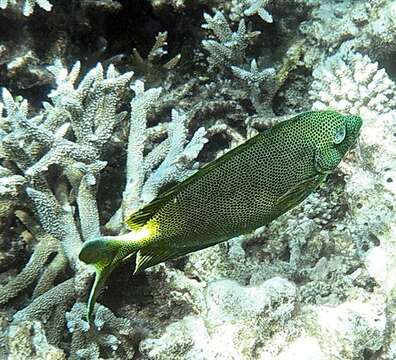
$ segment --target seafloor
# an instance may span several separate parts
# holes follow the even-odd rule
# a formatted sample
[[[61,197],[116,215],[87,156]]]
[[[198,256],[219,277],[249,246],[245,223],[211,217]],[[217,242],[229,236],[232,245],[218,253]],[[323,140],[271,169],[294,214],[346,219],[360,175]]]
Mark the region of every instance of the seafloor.
[[[396,63],[396,1],[388,0],[118,0],[0,0],[0,359],[167,359],[354,360],[396,360]],[[133,277],[134,257],[114,271],[98,301],[91,328],[85,320],[87,295],[92,282],[92,270],[77,259],[82,243],[101,234],[117,234],[126,230],[122,218],[149,202],[169,186],[191,175],[200,167],[266,128],[302,111],[328,109],[361,116],[364,122],[359,141],[319,190],[294,209],[254,233],[157,265]]]

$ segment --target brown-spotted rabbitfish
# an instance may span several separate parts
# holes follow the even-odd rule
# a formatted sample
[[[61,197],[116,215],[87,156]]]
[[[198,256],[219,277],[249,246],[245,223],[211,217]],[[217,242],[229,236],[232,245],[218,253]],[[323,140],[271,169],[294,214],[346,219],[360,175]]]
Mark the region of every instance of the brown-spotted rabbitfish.
[[[335,169],[347,152],[356,141],[362,124],[361,117],[344,115],[331,111],[312,111],[300,114],[269,129],[264,131],[205,166],[193,175],[160,195],[150,203],[129,217],[126,222],[131,232],[121,236],[104,236],[85,243],[79,256],[82,261],[95,267],[96,277],[89,299],[88,318],[91,318],[98,291],[114,268],[121,262],[132,255],[137,254],[135,273],[154,265],[219,243],[235,236],[247,233],[270,222],[300,203]]]

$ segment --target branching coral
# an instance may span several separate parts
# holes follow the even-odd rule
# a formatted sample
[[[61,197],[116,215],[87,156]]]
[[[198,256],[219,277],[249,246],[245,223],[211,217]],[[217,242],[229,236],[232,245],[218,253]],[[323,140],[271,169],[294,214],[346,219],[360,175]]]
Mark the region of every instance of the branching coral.
[[[33,302],[14,316],[15,320],[28,319],[46,319],[51,343],[57,344],[63,334],[64,316],[60,316],[73,301],[76,295],[85,289],[85,284],[88,273],[77,258],[82,241],[99,234],[99,220],[96,202],[95,187],[98,173],[105,163],[100,161],[101,151],[110,139],[116,122],[125,117],[125,113],[117,114],[116,109],[118,105],[117,97],[130,80],[132,73],[119,76],[113,67],[109,67],[105,78],[100,64],[88,74],[77,87],[73,87],[79,72],[78,62],[69,73],[58,62],[51,70],[56,76],[57,88],[50,93],[51,103],[45,103],[43,111],[30,119],[27,115],[27,101],[15,101],[7,90],[3,89],[3,102],[6,115],[2,120],[1,126],[4,133],[0,146],[2,155],[23,177],[28,208],[35,213],[40,224],[35,224],[26,210],[17,212],[19,218],[35,237],[37,244],[31,259],[22,272],[1,288],[1,300],[3,304],[15,296],[32,283],[37,281],[33,296]],[[66,266],[70,266],[78,273],[77,280],[70,279],[52,288],[57,277],[62,274]],[[60,176],[55,187],[51,186],[44,175],[54,166],[58,167]],[[79,217],[77,218],[70,200],[70,190],[76,194]],[[51,259],[48,257],[53,253],[57,255]],[[75,139],[71,140],[71,133]]]
[[[86,75],[78,87],[73,88],[81,66],[77,63],[69,73],[58,62],[51,70],[56,76],[57,88],[50,93],[52,104],[44,103],[45,111],[31,119],[27,118],[27,104],[25,100],[19,104],[13,99],[7,90],[3,90],[3,101],[7,115],[3,122],[2,126],[7,135],[3,137],[1,145],[3,156],[15,165],[29,181],[26,192],[33,204],[39,220],[44,230],[60,241],[71,266],[78,267],[77,256],[81,241],[69,201],[65,181],[61,182],[53,192],[49,191],[50,187],[42,175],[54,164],[61,169],[77,195],[77,204],[85,206],[79,207],[82,235],[86,239],[99,233],[99,221],[96,208],[96,199],[90,192],[95,185],[97,172],[106,164],[100,161],[100,153],[111,137],[115,124],[125,117],[125,113],[115,113],[118,102],[116,97],[131,78],[132,72],[119,76],[114,67],[110,66],[104,79],[102,66],[98,66]],[[66,136],[71,129],[76,140],[71,142]]]
[[[244,15],[249,16],[256,14],[267,23],[272,23],[273,19],[270,13],[266,9],[266,8],[272,0],[232,0],[231,11],[230,19],[234,20],[237,19]]]
[[[26,182],[23,176],[19,175],[15,175],[8,169],[4,167],[0,167],[0,216],[6,216],[14,210],[15,206],[20,205],[20,196],[22,192],[23,187]]]
[[[244,19],[240,20],[238,28],[236,32],[232,31],[223,13],[218,10],[213,17],[205,13],[204,16],[206,23],[202,25],[203,28],[211,30],[219,41],[213,40],[203,40],[202,43],[203,47],[210,53],[208,60],[212,66],[216,66],[233,64],[237,64],[242,62],[244,56],[244,52],[250,41],[252,39],[260,33],[258,32],[247,32],[246,25]]]
[[[76,85],[81,65],[77,62],[69,72],[58,62],[49,70],[55,75],[57,87],[49,93],[50,103],[43,103],[43,111],[32,118],[28,118],[28,103],[24,100],[14,99],[7,90],[3,89],[3,103],[5,114],[1,119],[2,138],[0,146],[1,154],[9,163],[10,169],[5,168],[3,172],[3,198],[5,202],[16,192],[27,200],[27,205],[23,206],[17,201],[7,208],[6,214],[20,208],[14,212],[35,238],[36,244],[33,255],[21,273],[0,288],[0,300],[3,305],[24,290],[28,286],[35,283],[32,301],[29,305],[15,314],[14,321],[39,319],[47,322],[47,335],[51,343],[58,344],[61,338],[65,322],[64,311],[85,291],[90,272],[77,258],[82,242],[101,234],[96,195],[99,174],[106,164],[102,159],[102,153],[112,139],[116,125],[126,117],[126,112],[117,112],[122,95],[128,94],[128,85],[132,76],[131,72],[120,75],[111,64],[105,74],[100,63],[93,69]],[[162,128],[146,129],[147,113],[160,96],[161,88],[145,90],[143,82],[137,81],[133,87],[135,95],[131,103],[131,120],[126,169],[126,186],[123,203],[118,214],[128,214],[155,197],[162,186],[187,176],[194,170],[189,170],[206,141],[205,130],[200,127],[188,141],[187,118],[182,111],[172,110],[172,120],[167,127],[168,137],[145,155],[145,149],[156,131],[162,133]],[[54,286],[58,277],[62,276],[66,267],[71,267],[76,275]],[[98,349],[87,345],[85,356],[99,353]],[[118,230],[122,231],[122,217],[116,217]],[[74,337],[83,336],[79,328],[74,333]],[[39,224],[35,223],[30,212],[36,214]],[[56,181],[50,181],[50,175],[56,177]],[[12,175],[17,169],[19,175]]]
[[[247,31],[244,17],[239,22],[238,30],[233,33],[222,11],[217,11],[213,17],[207,14],[203,14],[206,22],[202,27],[212,31],[218,41],[210,39],[206,39],[202,41],[202,45],[209,53],[208,62],[213,67],[217,67],[224,68],[231,71],[233,75],[241,80],[244,90],[239,89],[234,92],[246,93],[240,97],[248,97],[258,115],[262,117],[264,116],[271,117],[272,113],[272,101],[279,86],[276,75],[276,70],[272,67],[259,69],[255,58],[251,59],[250,65],[250,69],[246,71],[246,50],[249,44],[260,33],[260,31]],[[261,122],[256,118],[255,120],[247,119],[246,121],[249,136],[253,134],[250,127],[254,122],[256,125]]]
[[[133,49],[132,63],[138,72],[146,75],[146,81],[150,72],[158,73],[158,69],[160,61],[164,55],[168,53],[164,46],[168,45],[167,40],[168,32],[160,32],[156,37],[156,41],[148,54],[146,59],[144,60],[136,48]],[[169,70],[173,68],[177,65],[181,57],[180,53],[174,57],[165,63],[161,65],[160,64],[161,68]]]
[[[108,229],[114,229],[121,224],[120,220],[122,212],[124,218],[156,197],[159,191],[165,184],[182,180],[193,173],[189,168],[194,165],[195,159],[201,150],[206,141],[204,128],[199,128],[189,142],[187,138],[187,119],[184,113],[176,110],[172,110],[172,119],[167,128],[168,137],[144,156],[145,145],[149,140],[149,136],[154,137],[156,132],[163,132],[163,127],[147,128],[146,120],[149,109],[157,102],[161,92],[161,88],[155,88],[145,91],[143,82],[137,81],[133,87],[136,94],[131,103],[131,122],[128,143],[128,155],[126,167],[126,185],[123,195],[123,201],[121,207],[107,225]]]
[[[259,70],[255,59],[252,59],[250,66],[250,70],[245,70],[235,66],[231,66],[232,71],[236,77],[246,82],[248,87],[250,90],[250,99],[258,114],[268,115],[264,113],[271,107],[272,100],[278,88],[275,77],[276,73],[274,68],[266,68],[262,70]]]
[[[47,11],[51,11],[52,8],[52,4],[47,0],[24,0],[22,7],[22,12],[24,16],[29,16],[33,13],[34,9],[34,7],[36,4],[41,8]],[[18,1],[14,0],[0,0],[0,9],[5,9],[9,5],[13,5],[18,4]]]
[[[45,286],[48,287],[52,284],[56,275],[56,271],[52,279],[48,279],[48,275],[41,274],[42,270],[45,266],[51,254],[59,251],[58,245],[55,238],[45,233],[36,225],[33,229],[29,229],[34,235],[38,242],[33,254],[23,270],[15,277],[10,280],[6,285],[1,288],[0,297],[0,304],[4,304],[17,295],[39,278],[41,283],[46,283]],[[17,214],[27,227],[29,224],[29,220],[26,214],[18,210]],[[37,289],[38,293],[42,293],[44,289]]]

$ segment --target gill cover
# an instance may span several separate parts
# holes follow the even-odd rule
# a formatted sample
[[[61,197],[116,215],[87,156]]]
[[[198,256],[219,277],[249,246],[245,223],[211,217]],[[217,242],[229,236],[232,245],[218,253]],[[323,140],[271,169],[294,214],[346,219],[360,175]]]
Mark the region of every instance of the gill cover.
[[[333,112],[329,112],[330,118],[324,124],[322,135],[318,137],[318,146],[315,152],[314,164],[317,171],[322,174],[326,174],[332,172],[342,160],[345,154],[350,148],[356,140],[362,124],[362,120],[359,116],[343,115]]]
[[[322,174],[326,174],[332,172],[337,166],[341,161],[343,157],[341,153],[335,147],[329,147],[325,149],[318,149],[315,154],[315,160],[314,158],[315,167],[318,172]]]

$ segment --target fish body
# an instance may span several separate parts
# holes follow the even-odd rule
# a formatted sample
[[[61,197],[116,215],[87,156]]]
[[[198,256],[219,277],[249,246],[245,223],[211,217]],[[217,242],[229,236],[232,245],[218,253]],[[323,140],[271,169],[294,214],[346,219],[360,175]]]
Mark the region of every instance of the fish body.
[[[85,243],[80,254],[80,259],[95,266],[97,274],[93,290],[90,298],[89,317],[92,313],[97,290],[103,283],[111,271],[119,262],[137,252],[136,272],[164,261],[211,246],[235,236],[248,233],[259,227],[269,223],[301,202],[320,185],[329,173],[333,171],[356,140],[362,123],[361,117],[342,115],[333,111],[313,111],[303,113],[262,132],[201,169],[193,175],[175,186],[129,217],[126,222],[132,233],[116,237],[103,237]]]

